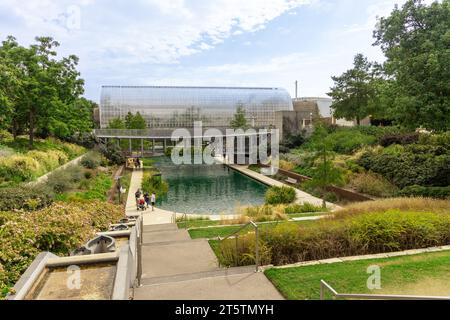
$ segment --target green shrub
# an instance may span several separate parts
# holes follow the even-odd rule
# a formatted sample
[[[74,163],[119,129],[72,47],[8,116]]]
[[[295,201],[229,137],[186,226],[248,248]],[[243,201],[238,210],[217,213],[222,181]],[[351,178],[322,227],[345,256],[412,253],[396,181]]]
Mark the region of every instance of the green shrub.
[[[67,162],[67,156],[60,151],[55,151],[51,150],[46,152],[40,151],[31,151],[26,154],[27,156],[32,158],[36,160],[40,165],[41,169],[39,174],[42,175],[59,167],[61,163],[64,163],[64,156]]]
[[[403,133],[391,134],[387,134],[383,136],[379,139],[379,144],[384,147],[385,147],[389,146],[393,144],[406,145],[416,143],[419,141],[419,133]]]
[[[149,168],[153,166],[155,162],[153,159],[144,158],[143,160],[142,158],[142,162],[144,167],[148,167]]]
[[[323,206],[316,206],[310,203],[306,202],[302,203],[304,204],[294,204],[288,205],[285,209],[285,213],[288,214],[304,213],[317,212],[323,212],[324,208],[321,207]]]
[[[1,129],[0,130],[0,142],[9,142],[13,140],[13,135],[9,132],[7,130]]]
[[[45,187],[34,186],[32,187],[22,187],[0,188],[0,211],[11,211],[20,210],[31,211],[41,209],[46,207],[50,205],[53,201],[53,196],[50,190]]]
[[[439,152],[435,147],[419,146],[410,145],[403,154],[395,155],[370,151],[364,152],[356,162],[366,169],[382,175],[385,178],[397,186],[401,188],[412,185],[435,186],[446,186],[450,185],[450,153],[436,155],[429,152]],[[428,150],[428,152],[423,151]]]
[[[103,173],[98,175],[92,183],[87,191],[83,193],[76,193],[80,198],[88,200],[92,200],[96,199],[106,201],[107,199],[107,195],[108,191],[112,188],[113,182],[112,177],[108,174]]]
[[[388,211],[368,213],[339,219],[327,218],[310,225],[292,224],[283,223],[273,228],[266,228],[260,231],[260,244],[266,248],[265,252],[270,254],[266,257],[265,263],[280,265],[303,261],[316,260],[347,256],[371,254],[446,245],[450,244],[450,215],[427,212],[406,212],[398,210],[386,210]],[[253,232],[240,237],[239,257],[227,255],[222,257],[228,264],[232,264],[236,259],[241,260],[245,256],[252,255],[255,248],[249,245],[256,240]]]
[[[326,141],[331,145],[331,149],[337,153],[348,154],[352,153],[363,146],[375,144],[376,138],[373,136],[364,134],[358,131],[354,130],[349,130],[341,129],[336,132],[331,134],[327,136]]]
[[[81,155],[85,150],[84,148],[57,140],[58,139],[49,138],[45,140],[41,139],[37,139],[35,143],[35,150],[28,151],[28,140],[23,138],[19,138],[7,143],[8,149],[17,152],[14,154],[10,154],[0,158],[0,182],[15,184],[26,181],[30,181],[51,171],[63,164],[68,162],[73,157]]]
[[[288,204],[294,202],[296,198],[296,193],[294,188],[284,186],[280,187],[273,186],[267,190],[265,197],[265,200],[266,204]]]
[[[72,165],[66,168],[56,171],[49,176],[47,181],[47,185],[57,194],[61,194],[70,190],[76,187],[77,183],[79,183],[84,177],[84,171],[81,166],[77,165]]]
[[[387,197],[392,196],[399,190],[388,181],[382,177],[376,174],[370,173],[362,173],[352,176],[350,181],[349,186],[358,192],[374,196],[381,197]]]
[[[17,154],[10,157],[0,159],[0,176],[3,180],[7,181],[12,180],[21,182],[24,181],[29,181],[39,176],[42,171],[41,167],[38,161],[30,157],[23,155]]]
[[[106,145],[100,145],[99,150],[103,156],[107,158],[112,164],[120,165],[125,164],[126,159],[123,155],[121,148],[114,143],[110,142]]]
[[[93,152],[89,152],[86,156],[85,155],[81,161],[81,165],[86,168],[89,169],[95,169],[100,166],[101,160],[99,154]]]
[[[142,189],[144,192],[148,192],[149,194],[154,193],[158,197],[167,194],[168,190],[169,190],[169,186],[167,182],[162,180],[161,176],[156,176],[157,172],[153,171],[145,171],[144,174],[142,182]]]
[[[88,202],[56,203],[49,207],[39,211],[23,213],[0,212],[0,259],[0,269],[4,269],[0,274],[0,292],[7,293],[38,254],[44,251],[49,251],[59,255],[66,255],[94,236],[96,232],[107,230],[110,223],[116,222],[123,217],[123,207],[97,201]]]
[[[442,187],[427,187],[423,186],[413,185],[414,186],[409,186],[402,189],[399,193],[399,195],[404,196],[422,197],[426,197],[442,199],[446,199],[450,197],[450,186]]]

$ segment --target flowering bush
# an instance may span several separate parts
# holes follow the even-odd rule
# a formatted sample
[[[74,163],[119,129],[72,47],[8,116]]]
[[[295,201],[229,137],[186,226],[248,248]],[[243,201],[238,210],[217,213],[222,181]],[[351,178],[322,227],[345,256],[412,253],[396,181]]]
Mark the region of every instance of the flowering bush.
[[[11,143],[12,148],[4,149],[4,145],[1,150],[16,150],[17,153],[10,154],[0,158],[0,184],[6,184],[17,183],[26,181],[30,181],[51,171],[84,153],[85,149],[82,147],[50,138],[43,140],[36,141],[37,150],[25,151],[21,140]]]
[[[120,220],[123,216],[123,207],[99,201],[78,201],[67,203],[58,202],[49,207],[39,211],[22,213],[0,212],[0,293],[7,293],[8,288],[12,286],[40,252],[48,251],[61,256],[67,255],[72,250],[81,245],[94,236],[96,232],[106,230],[109,224]]]

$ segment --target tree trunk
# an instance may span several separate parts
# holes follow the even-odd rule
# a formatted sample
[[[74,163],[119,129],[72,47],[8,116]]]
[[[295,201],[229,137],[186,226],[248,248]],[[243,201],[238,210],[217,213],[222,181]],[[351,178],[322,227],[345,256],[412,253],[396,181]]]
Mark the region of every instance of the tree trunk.
[[[361,120],[359,116],[358,115],[356,119],[357,121],[357,126],[360,126]]]

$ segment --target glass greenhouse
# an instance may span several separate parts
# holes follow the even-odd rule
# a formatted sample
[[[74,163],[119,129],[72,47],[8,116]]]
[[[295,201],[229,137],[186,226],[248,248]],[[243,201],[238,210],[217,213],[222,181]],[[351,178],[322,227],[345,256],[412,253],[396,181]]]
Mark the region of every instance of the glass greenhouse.
[[[292,99],[286,90],[279,88],[196,87],[128,86],[103,86],[101,91],[100,114],[100,122],[101,128],[107,128],[111,120],[118,117],[123,119],[128,112],[135,113],[139,112],[146,120],[149,128],[177,128],[192,127],[194,121],[202,121],[204,127],[228,127],[238,107],[244,107],[248,124],[259,129],[275,125],[275,111],[293,111]]]

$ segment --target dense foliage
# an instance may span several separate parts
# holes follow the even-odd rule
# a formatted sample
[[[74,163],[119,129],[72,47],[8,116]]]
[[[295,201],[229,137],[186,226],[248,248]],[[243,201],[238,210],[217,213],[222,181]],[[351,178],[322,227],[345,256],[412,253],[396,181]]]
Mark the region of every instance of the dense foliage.
[[[304,261],[346,256],[379,253],[421,248],[450,244],[450,235],[448,231],[450,227],[450,215],[441,211],[433,211],[433,206],[429,206],[427,210],[421,207],[416,210],[387,209],[378,211],[364,211],[350,215],[345,214],[336,218],[329,218],[321,220],[316,223],[305,225],[290,223],[284,223],[272,228],[261,230],[260,235],[260,255],[263,264],[270,264],[279,265]],[[233,245],[231,241],[223,243],[222,252],[227,253],[220,259],[227,264],[233,265],[237,259],[242,264],[254,264],[254,234],[250,233],[240,238],[239,255],[236,259],[235,250],[231,250]],[[448,201],[436,205],[443,208],[450,205]]]
[[[20,187],[0,188],[0,211],[11,211],[22,210],[31,211],[41,209],[48,206],[52,204],[53,200],[53,194],[48,188],[35,186],[33,187]]]
[[[142,183],[142,189],[144,192],[148,192],[150,194],[154,193],[158,197],[167,194],[169,187],[168,183],[162,179],[161,175],[158,175],[158,172],[151,170],[146,170],[144,173]],[[135,192],[134,189],[133,192]]]
[[[343,117],[349,120],[356,119],[359,125],[359,120],[367,116],[374,118],[389,119],[407,128],[414,129],[421,126],[430,129],[441,131],[447,131],[450,127],[450,72],[448,66],[450,62],[450,4],[449,0],[436,1],[429,5],[424,4],[422,0],[408,0],[400,9],[397,5],[389,16],[380,18],[374,31],[375,45],[380,46],[387,60],[381,65],[370,62],[361,53],[355,56],[353,68],[338,76],[332,77],[334,84],[329,94],[334,100],[332,107],[335,117]]]
[[[56,49],[60,44],[49,37],[36,37],[36,43],[28,47],[20,46],[14,37],[10,36],[0,45],[0,71],[1,76],[0,87],[0,101],[3,108],[0,123],[1,128],[10,131],[14,137],[27,132],[29,138],[29,148],[33,147],[35,135],[43,137],[50,135],[62,138],[68,137],[77,132],[84,132],[93,128],[93,109],[96,105],[92,102],[82,98],[84,81],[80,78],[80,74],[77,70],[78,58],[72,55],[58,59]]]
[[[391,153],[386,150],[372,150],[364,152],[358,160],[358,164],[368,170],[378,173],[399,187],[402,188],[413,185],[430,186],[446,186],[450,185],[450,152],[443,147],[426,145],[409,145],[404,147],[402,152],[396,153]]]
[[[430,187],[414,185],[415,186],[410,186],[406,187],[399,192],[401,196],[424,197],[436,198],[445,199],[450,199],[450,186],[442,187]]]
[[[267,191],[265,196],[265,200],[266,204],[288,204],[294,202],[296,198],[296,193],[294,188],[284,186],[280,187],[272,186]]]
[[[10,141],[4,141],[0,142],[0,150],[8,150],[0,159],[0,186],[6,186],[23,182],[30,181],[51,171],[73,159],[81,155],[85,152],[84,148],[77,145],[64,142],[51,138],[35,140],[35,150],[29,151],[26,145],[27,143],[25,138],[17,138],[16,140]]]
[[[405,127],[414,128],[421,126],[432,129],[441,130],[448,130],[450,126],[450,71],[448,67],[450,63],[450,4],[449,0],[436,1],[429,5],[425,5],[421,0],[409,0],[400,8],[396,7],[390,16],[380,19],[374,34],[376,40],[375,44],[380,46],[387,59],[384,65],[384,71],[388,79],[383,94],[390,117],[394,119]]]
[[[37,255],[43,251],[49,251],[58,255],[66,255],[72,250],[78,247],[94,236],[96,232],[107,230],[110,223],[116,222],[123,217],[123,207],[97,201],[86,202],[80,201],[67,203],[58,202],[47,208],[38,211],[22,213],[0,212],[0,249],[0,292],[6,294],[9,288],[15,283]]]
[[[372,114],[376,109],[373,104],[376,94],[376,87],[374,84],[376,80],[375,75],[375,69],[374,64],[369,62],[362,54],[357,54],[354,59],[354,67],[344,72],[341,76],[333,77],[334,85],[328,95],[333,98],[333,103],[331,107],[333,110],[333,115],[338,118],[344,118],[348,120],[356,120],[358,126],[362,119]]]

